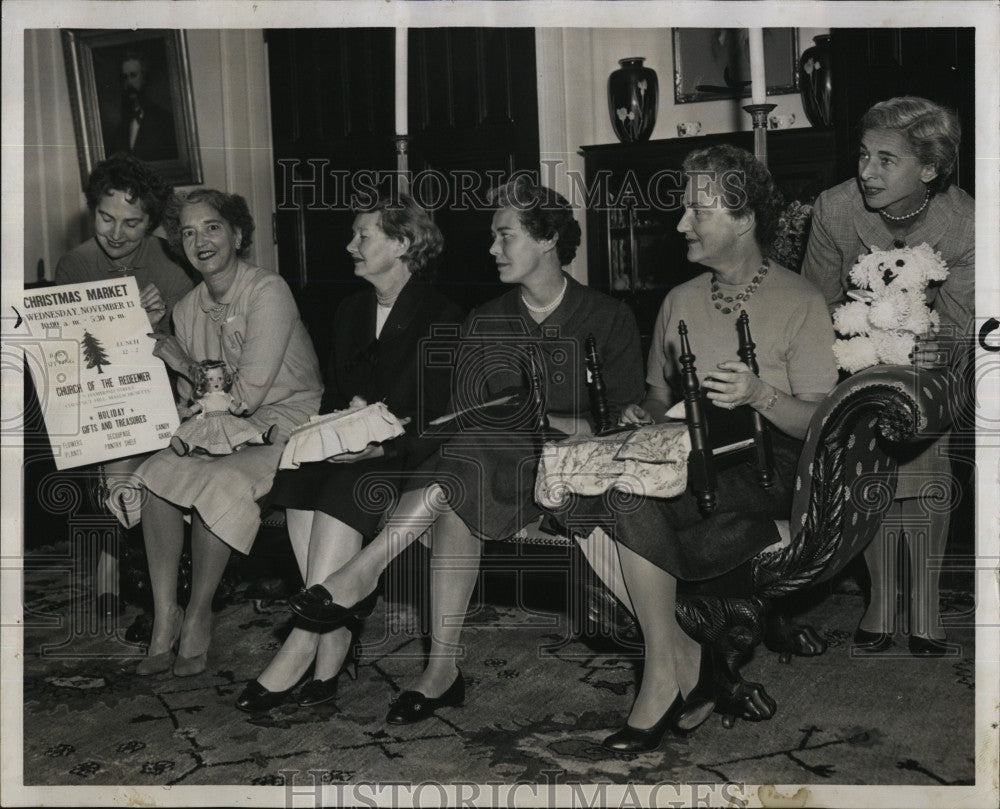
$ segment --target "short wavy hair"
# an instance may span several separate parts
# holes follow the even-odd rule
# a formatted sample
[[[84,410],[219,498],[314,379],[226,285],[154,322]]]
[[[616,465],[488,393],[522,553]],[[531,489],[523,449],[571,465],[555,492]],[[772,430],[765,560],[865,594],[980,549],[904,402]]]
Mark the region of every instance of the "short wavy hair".
[[[537,184],[526,174],[519,174],[504,185],[491,191],[489,200],[497,208],[510,208],[517,211],[520,223],[535,240],[556,239],[556,251],[561,266],[568,266],[573,260],[581,241],[581,228],[574,216],[573,210],[566,198],[554,190]]]
[[[97,164],[89,176],[85,192],[86,201],[89,209],[95,211],[102,198],[110,195],[115,191],[120,191],[131,205],[138,201],[145,213],[150,217],[150,232],[159,225],[173,190],[150,166],[130,154],[121,152]]]
[[[235,252],[238,257],[244,257],[251,247],[255,224],[246,201],[242,196],[235,194],[228,194],[214,189],[198,188],[185,193],[175,193],[170,197],[163,215],[163,223],[170,245],[176,250],[183,254],[180,220],[182,210],[188,206],[201,203],[206,203],[216,210],[223,219],[234,229],[238,228],[241,232],[240,245]]]
[[[785,204],[783,195],[776,185],[768,169],[748,151],[728,144],[719,144],[689,153],[683,162],[683,171],[691,179],[707,176],[711,182],[719,187],[721,204],[735,216],[742,216],[751,211],[755,218],[755,240],[764,250],[772,244],[778,231],[779,219]]]
[[[933,194],[945,191],[951,182],[962,136],[960,121],[954,111],[921,97],[911,96],[901,96],[877,103],[866,112],[859,124],[860,135],[877,128],[900,130],[904,135],[921,165],[933,165],[938,175],[926,185]]]
[[[440,255],[444,246],[444,239],[439,229],[426,211],[416,203],[410,195],[402,192],[377,196],[371,204],[355,205],[354,210],[356,214],[367,213],[377,213],[379,217],[378,226],[389,238],[399,240],[407,239],[411,244],[402,259],[413,274],[419,276],[427,274],[428,263]]]
[[[234,383],[234,376],[224,361],[220,360],[204,360],[199,362],[195,375],[195,390],[198,397],[205,395],[208,391],[208,371],[216,369],[223,369],[223,390],[229,393]]]

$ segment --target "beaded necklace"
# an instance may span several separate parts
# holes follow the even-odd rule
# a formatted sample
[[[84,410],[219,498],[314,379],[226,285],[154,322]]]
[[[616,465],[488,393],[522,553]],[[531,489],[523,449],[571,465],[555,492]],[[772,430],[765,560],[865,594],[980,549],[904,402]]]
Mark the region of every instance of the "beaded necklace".
[[[724,295],[721,290],[714,275],[711,282],[711,298],[716,309],[727,315],[740,310],[745,302],[751,297],[767,274],[769,267],[768,259],[764,258],[760,268],[742,292],[738,293],[733,297]]]

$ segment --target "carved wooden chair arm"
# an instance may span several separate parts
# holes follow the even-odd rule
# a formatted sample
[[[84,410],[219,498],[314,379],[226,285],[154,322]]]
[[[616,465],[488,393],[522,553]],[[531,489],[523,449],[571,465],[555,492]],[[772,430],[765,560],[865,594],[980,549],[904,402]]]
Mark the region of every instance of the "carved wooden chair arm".
[[[897,466],[905,444],[931,439],[947,431],[951,423],[948,373],[944,370],[923,370],[910,366],[875,366],[846,379],[817,409],[807,434],[796,477],[790,521],[790,546],[755,558],[752,571],[760,595],[771,598],[832,577],[866,547],[874,535],[895,493]]]

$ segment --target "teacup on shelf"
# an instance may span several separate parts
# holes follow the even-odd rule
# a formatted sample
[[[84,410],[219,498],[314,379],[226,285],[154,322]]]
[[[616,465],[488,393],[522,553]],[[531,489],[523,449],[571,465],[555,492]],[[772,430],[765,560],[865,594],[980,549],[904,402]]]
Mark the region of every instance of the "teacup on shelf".
[[[794,125],[796,118],[795,113],[790,113],[786,114],[771,114],[768,119],[769,123],[769,128],[773,130],[789,128]]]

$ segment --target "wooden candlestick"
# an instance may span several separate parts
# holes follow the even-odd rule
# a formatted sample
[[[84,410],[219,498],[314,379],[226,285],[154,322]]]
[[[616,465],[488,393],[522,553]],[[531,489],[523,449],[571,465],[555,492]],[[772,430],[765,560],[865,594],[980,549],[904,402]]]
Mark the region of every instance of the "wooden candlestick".
[[[773,483],[773,452],[769,428],[766,420],[757,410],[752,410],[755,450],[755,469],[758,481],[762,487],[769,488]],[[740,359],[756,375],[760,372],[755,354],[755,345],[750,334],[748,313],[744,310],[740,313],[737,323]]]
[[[695,355],[691,352],[686,324],[682,319],[678,325],[681,347],[681,353],[679,357],[686,418],[692,446],[688,459],[688,474],[691,487],[696,496],[699,510],[705,517],[714,510],[716,503],[716,475],[712,450],[709,444],[706,419],[703,409],[700,387],[694,363]]]
[[[743,109],[751,115],[754,135],[754,150],[756,159],[766,166],[768,162],[767,149],[767,122],[769,113],[776,108],[775,104],[765,104],[744,105]]]
[[[590,396],[592,414],[594,421],[596,434],[601,434],[611,429],[611,419],[603,377],[601,360],[596,345],[596,340],[593,334],[589,334],[586,340],[585,346],[588,377],[588,388]]]

